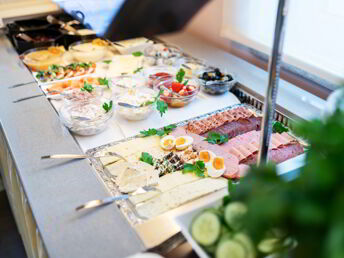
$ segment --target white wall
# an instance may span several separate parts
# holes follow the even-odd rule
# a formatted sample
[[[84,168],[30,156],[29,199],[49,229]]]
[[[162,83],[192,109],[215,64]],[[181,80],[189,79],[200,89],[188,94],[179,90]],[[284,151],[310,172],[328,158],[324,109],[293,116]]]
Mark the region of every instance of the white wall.
[[[219,37],[222,23],[222,14],[223,0],[211,0],[207,5],[203,7],[189,23],[186,28],[186,31],[203,39],[206,41],[210,42],[214,45],[228,51],[231,49],[230,44],[231,46],[230,40]]]

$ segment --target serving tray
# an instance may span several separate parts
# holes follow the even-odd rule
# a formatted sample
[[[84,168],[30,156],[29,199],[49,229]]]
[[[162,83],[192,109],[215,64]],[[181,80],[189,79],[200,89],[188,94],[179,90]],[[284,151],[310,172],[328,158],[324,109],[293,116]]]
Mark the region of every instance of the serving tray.
[[[116,203],[130,224],[136,231],[142,240],[147,249],[161,250],[165,252],[175,247],[184,241],[185,241],[184,237],[181,235],[179,227],[174,220],[177,216],[209,204],[223,197],[228,194],[227,189],[223,189],[216,192],[212,193],[193,201],[187,203],[156,217],[149,219],[142,218],[137,212],[133,204],[128,200],[120,201]],[[94,168],[99,179],[104,185],[111,195],[116,196],[121,194],[117,186],[113,181],[113,178],[107,170],[103,166],[99,159],[92,159],[91,163]],[[247,104],[238,104],[221,109],[180,122],[176,123],[177,127],[186,125],[188,122],[200,120],[221,112],[233,109],[239,107],[244,107],[254,112],[257,116],[261,116],[261,111],[254,106]],[[99,154],[107,148],[142,136],[140,134],[135,136],[131,137],[104,145],[91,149],[86,152],[88,155],[95,156]],[[287,125],[290,124],[289,119],[283,116],[282,122]]]

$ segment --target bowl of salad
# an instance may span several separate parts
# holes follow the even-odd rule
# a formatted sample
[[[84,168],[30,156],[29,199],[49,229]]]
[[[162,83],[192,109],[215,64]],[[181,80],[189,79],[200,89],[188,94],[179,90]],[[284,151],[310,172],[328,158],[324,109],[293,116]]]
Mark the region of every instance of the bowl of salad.
[[[227,92],[233,87],[234,87],[237,81],[234,79],[234,75],[225,72],[220,70],[219,68],[210,68],[199,72],[198,77],[201,83],[201,88],[202,86],[203,91],[209,94],[216,95],[222,94]]]
[[[182,62],[183,54],[182,49],[176,46],[168,44],[164,44],[158,43],[160,44],[155,44],[148,47],[144,49],[144,54],[145,58],[151,59],[154,60],[154,64],[157,65],[173,65],[171,66],[177,65]]]
[[[170,76],[165,76],[157,78],[154,82],[153,88],[158,90],[161,92],[160,99],[172,107],[183,107],[187,105],[195,99],[198,94],[200,90],[200,83],[197,77],[186,77],[184,69],[180,69],[176,75],[172,77]]]

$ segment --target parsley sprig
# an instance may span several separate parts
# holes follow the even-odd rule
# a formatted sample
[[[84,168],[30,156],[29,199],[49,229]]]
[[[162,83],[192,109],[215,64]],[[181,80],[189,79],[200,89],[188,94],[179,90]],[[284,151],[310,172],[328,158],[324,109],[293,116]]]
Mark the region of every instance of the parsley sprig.
[[[135,51],[137,52],[133,52],[132,55],[136,57],[142,56],[144,54],[140,51]]]
[[[158,130],[158,129],[151,128],[147,130],[140,131],[140,132],[143,136],[144,137],[156,135],[161,136],[168,135],[171,131],[177,127],[177,126],[173,124],[166,126],[161,129]]]
[[[182,83],[184,79],[185,73],[184,69],[180,68],[177,74],[176,75],[176,80],[180,83]]]
[[[187,163],[184,164],[183,170],[183,174],[186,173],[195,173],[196,176],[201,177],[205,177],[204,173],[205,171],[205,166],[204,162],[199,160],[200,161],[196,161],[195,164]]]
[[[154,165],[153,158],[150,154],[146,152],[142,152],[141,155],[141,156],[139,160],[148,164],[149,164],[153,166]]]
[[[104,78],[98,78],[98,81],[100,85],[108,86],[106,87],[109,88],[110,88],[109,83],[110,82],[109,79],[108,80],[105,76]]]
[[[103,107],[102,105],[103,108],[106,112],[107,113],[111,110],[113,105],[113,101],[112,100],[108,103],[104,102]]]
[[[289,130],[288,128],[284,126],[281,122],[277,121],[276,120],[273,124],[273,125],[272,129],[274,133],[279,133],[288,132]]]
[[[168,106],[164,101],[160,100],[160,96],[163,92],[163,90],[160,90],[156,97],[152,100],[147,101],[141,104],[140,107],[149,106],[147,105],[155,104],[156,106],[156,108],[159,112],[161,116],[161,118],[166,111],[167,111],[168,107]]]
[[[104,60],[103,63],[108,64],[109,64],[113,61],[111,60]]]
[[[86,91],[90,93],[92,92],[94,88],[93,87],[92,85],[86,82],[84,82],[84,85],[82,89],[81,87],[81,91]]]
[[[207,138],[204,140],[211,144],[218,144],[218,145],[228,142],[228,135],[223,135],[219,133],[215,132],[209,132]]]

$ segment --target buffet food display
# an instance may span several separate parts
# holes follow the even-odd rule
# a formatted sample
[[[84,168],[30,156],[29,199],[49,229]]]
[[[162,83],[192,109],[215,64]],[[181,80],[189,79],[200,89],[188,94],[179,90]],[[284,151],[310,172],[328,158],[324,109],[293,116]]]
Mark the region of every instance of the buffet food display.
[[[99,37],[87,40],[76,41],[67,47],[60,46],[32,49],[22,54],[22,60],[29,67],[40,86],[58,112],[62,124],[76,135],[89,136],[102,133],[114,121],[119,117],[123,118],[134,127],[144,120],[149,122],[157,111],[161,120],[170,109],[181,108],[179,112],[187,108],[191,108],[195,99],[207,105],[206,98],[216,98],[218,94],[230,94],[229,90],[235,85],[236,81],[233,75],[217,68],[208,66],[206,61],[194,58],[186,54],[178,47],[152,41],[144,38],[113,43]],[[145,186],[154,186],[155,190],[130,197],[117,203],[130,224],[139,232],[138,227],[158,218],[169,219],[176,217],[175,211],[200,200],[207,203],[215,197],[225,195],[229,179],[236,180],[248,173],[250,166],[256,163],[257,159],[262,118],[259,110],[250,105],[240,104],[206,114],[160,128],[158,124],[141,131],[137,136],[116,141],[110,140],[107,144],[88,150],[87,154],[95,157],[107,156],[91,160],[98,176],[112,195],[130,194]],[[282,130],[276,130],[272,135],[268,158],[277,164],[293,158],[305,152],[302,145],[287,129],[281,125]],[[202,242],[204,238],[200,229],[206,217],[212,220],[212,213],[205,213],[193,225],[192,234],[201,245],[208,246]],[[154,247],[167,240],[177,232],[169,232],[149,246]],[[233,240],[224,247],[219,247],[221,255],[233,244]],[[222,227],[215,221],[217,231]],[[109,157],[105,153],[117,153]],[[220,238],[218,232],[214,238]],[[141,238],[146,236],[140,232]],[[233,239],[242,237],[235,235]]]

